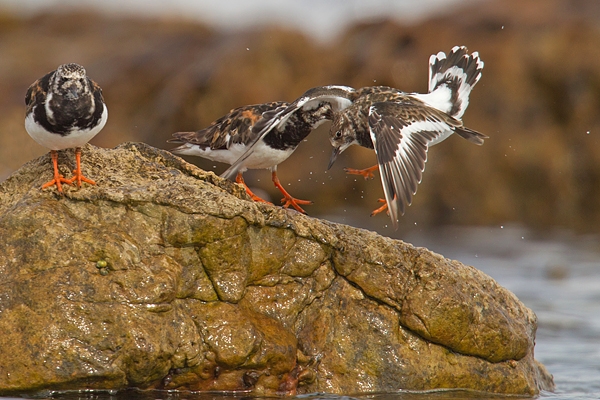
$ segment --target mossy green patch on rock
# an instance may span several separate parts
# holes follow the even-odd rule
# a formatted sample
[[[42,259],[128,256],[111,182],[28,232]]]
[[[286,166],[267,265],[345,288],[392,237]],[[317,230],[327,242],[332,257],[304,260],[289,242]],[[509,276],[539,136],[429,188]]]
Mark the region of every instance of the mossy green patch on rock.
[[[480,271],[408,244],[359,229],[317,220],[290,210],[250,201],[241,187],[195,167],[168,153],[143,144],[128,143],[111,150],[85,146],[84,169],[98,186],[66,187],[64,195],[39,188],[49,175],[48,156],[33,160],[0,185],[0,326],[0,394],[29,393],[36,390],[149,388],[240,391],[256,395],[297,394],[323,391],[336,393],[463,388],[510,394],[534,394],[553,387],[552,378],[534,358],[535,315],[512,294]]]

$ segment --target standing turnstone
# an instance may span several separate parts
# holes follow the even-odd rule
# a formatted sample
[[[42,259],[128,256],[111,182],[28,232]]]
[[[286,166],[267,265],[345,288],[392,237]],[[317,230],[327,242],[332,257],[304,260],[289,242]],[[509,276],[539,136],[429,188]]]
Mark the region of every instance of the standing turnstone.
[[[345,86],[330,85],[310,89],[292,103],[283,103],[279,108],[264,112],[252,129],[253,134],[251,140],[246,141],[244,151],[221,176],[225,178],[230,178],[245,166],[248,159],[257,157],[256,152],[266,145],[270,147],[279,147],[272,143],[278,141],[290,143],[285,149],[286,155],[280,162],[288,158],[295,150],[300,142],[313,130],[326,121],[333,119],[333,114],[351,105],[356,92],[353,88]],[[301,132],[301,134],[291,134],[295,131]],[[326,112],[320,111],[322,109],[327,110]],[[313,122],[304,122],[308,120]]]
[[[302,97],[291,104],[284,102],[276,102],[245,106],[234,109],[228,114],[216,120],[207,128],[194,132],[178,132],[173,134],[174,138],[168,142],[184,143],[171,151],[177,154],[199,156],[215,161],[226,163],[233,165],[221,175],[227,179],[236,175],[236,181],[244,186],[249,196],[256,201],[265,201],[254,195],[244,182],[242,174],[248,169],[260,169],[267,168],[272,171],[272,181],[284,196],[281,200],[285,208],[292,206],[298,211],[304,213],[299,204],[312,204],[310,201],[295,199],[282,186],[277,175],[277,166],[288,158],[311,131],[327,120],[332,119],[333,113],[342,107],[338,104],[343,101],[339,94],[333,102],[320,99],[319,93],[312,93],[310,105],[304,102]],[[328,90],[336,91],[336,87],[328,87]]]
[[[389,87],[366,87],[357,91],[357,97],[350,106],[335,114],[330,132],[330,140],[334,148],[332,154],[329,167],[333,164],[337,156],[350,146],[355,144],[375,150],[386,203],[394,228],[398,228],[398,217],[404,213],[405,205],[410,205],[422,177],[429,147],[441,142],[454,133],[480,146],[486,136],[463,126],[461,119],[468,105],[470,92],[481,76],[481,72],[484,65],[476,51],[469,55],[466,47],[455,46],[447,57],[443,52],[431,56],[429,62],[429,92],[425,94],[412,93],[408,94]],[[374,168],[365,170],[365,175],[369,174]],[[386,206],[379,208],[376,212],[384,210]]]
[[[25,122],[25,127],[29,135],[42,146],[50,149],[54,168],[54,179],[44,184],[42,189],[56,184],[58,192],[62,192],[62,183],[71,184],[76,181],[79,188],[82,181],[92,184],[96,183],[82,175],[80,165],[81,147],[91,140],[104,126],[108,117],[108,111],[103,99],[101,88],[93,81],[87,77],[85,69],[77,64],[71,63],[59,66],[56,70],[47,74],[33,83],[28,89],[25,100],[27,108]],[[58,150],[76,147],[76,167],[73,178],[65,179],[58,171]]]

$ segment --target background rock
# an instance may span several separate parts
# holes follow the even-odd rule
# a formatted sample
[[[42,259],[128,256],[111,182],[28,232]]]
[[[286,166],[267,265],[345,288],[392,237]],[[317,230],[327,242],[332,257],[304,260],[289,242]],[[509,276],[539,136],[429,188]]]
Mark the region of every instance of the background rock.
[[[553,388],[552,377],[534,359],[536,316],[508,291],[477,270],[417,247],[352,227],[325,222],[281,208],[249,201],[242,189],[167,153],[142,144],[125,144],[111,151],[88,146],[83,149],[83,170],[98,186],[66,187],[64,196],[39,187],[50,177],[50,161],[47,155],[30,162],[0,185],[0,332],[0,394],[83,388],[120,389],[130,387],[144,388],[245,391],[258,395],[322,392],[343,393],[394,391],[404,389],[464,388],[502,393],[533,395]],[[73,162],[72,151],[61,152],[60,163],[66,173]]]
[[[65,62],[80,62],[103,88],[110,112],[108,124],[92,143],[109,148],[129,140],[142,141],[161,148],[169,148],[165,142],[174,131],[201,129],[236,106],[275,100],[293,100],[311,86],[336,83],[354,86],[389,85],[408,91],[424,91],[427,87],[427,62],[429,55],[461,43],[480,53],[485,65],[482,79],[473,92],[471,103],[464,117],[465,125],[491,136],[481,149],[455,137],[431,149],[424,179],[398,233],[389,228],[386,216],[366,218],[381,194],[380,182],[345,177],[341,167],[366,167],[374,164],[374,153],[356,148],[348,150],[328,174],[324,173],[331,148],[326,138],[327,125],[309,138],[280,170],[281,179],[295,196],[316,201],[306,210],[312,215],[373,229],[396,238],[416,224],[420,228],[441,225],[497,225],[516,222],[535,228],[559,227],[596,232],[600,221],[600,102],[599,6],[597,0],[500,0],[475,2],[448,14],[410,25],[381,21],[356,25],[330,43],[316,43],[295,31],[273,28],[236,33],[221,33],[188,21],[120,18],[86,14],[47,14],[21,20],[10,15],[0,15],[0,177],[6,177],[28,160],[48,152],[28,138],[23,127],[25,90],[34,80]],[[279,199],[266,171],[248,172],[248,182],[269,192],[274,200]],[[226,166],[197,159],[193,161],[207,170],[223,171]]]

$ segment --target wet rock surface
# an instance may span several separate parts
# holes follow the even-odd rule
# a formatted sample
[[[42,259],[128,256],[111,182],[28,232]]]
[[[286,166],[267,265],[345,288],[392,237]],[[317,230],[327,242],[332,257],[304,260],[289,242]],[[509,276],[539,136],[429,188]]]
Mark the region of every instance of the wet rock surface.
[[[0,394],[28,393],[45,389],[122,388],[244,391],[255,395],[294,394],[315,392],[350,393],[406,389],[463,388],[514,394],[534,394],[553,387],[552,378],[534,358],[536,316],[511,293],[482,272],[424,249],[351,227],[323,221],[271,205],[252,203],[239,186],[202,170],[168,153],[143,144],[126,143],[114,149],[83,148],[82,169],[98,186],[66,187],[63,197],[53,189],[39,190],[51,173],[49,155],[31,161],[0,185],[0,332]],[[67,176],[74,154],[62,151],[59,163]]]

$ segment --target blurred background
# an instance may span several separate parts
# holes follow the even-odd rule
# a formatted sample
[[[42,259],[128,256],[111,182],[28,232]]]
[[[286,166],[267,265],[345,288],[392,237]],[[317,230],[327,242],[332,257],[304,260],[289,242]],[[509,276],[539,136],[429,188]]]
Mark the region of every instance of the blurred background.
[[[110,111],[106,128],[90,143],[109,148],[127,141],[141,141],[167,150],[172,132],[200,130],[236,106],[280,100],[293,101],[310,87],[331,84],[354,86],[390,85],[407,92],[426,92],[429,55],[461,44],[479,53],[485,64],[482,79],[473,90],[464,125],[490,136],[481,148],[455,136],[430,149],[426,171],[412,206],[408,208],[398,231],[392,229],[386,214],[369,217],[382,193],[379,177],[369,181],[344,174],[342,167],[364,168],[375,164],[374,152],[353,145],[326,173],[331,147],[327,138],[329,124],[322,125],[279,169],[280,178],[292,195],[315,202],[305,208],[309,215],[366,228],[422,246],[482,269],[518,295],[540,317],[536,356],[554,374],[559,393],[552,399],[588,399],[600,397],[600,249],[598,238],[600,219],[600,0],[303,0],[206,1],[202,0],[0,0],[0,182],[28,161],[48,152],[29,137],[24,128],[24,95],[31,82],[65,62],[84,64],[90,77],[100,84]],[[245,180],[258,193],[278,203],[281,196],[272,184],[268,170],[247,171]],[[228,166],[189,156],[188,161],[219,174]]]
[[[90,77],[101,85],[110,113],[106,128],[90,143],[109,148],[126,141],[142,141],[165,150],[173,146],[166,143],[173,132],[201,129],[236,106],[278,100],[292,101],[309,88],[327,83],[354,86],[389,85],[411,93],[427,91],[428,55],[460,44],[480,53],[485,65],[482,79],[472,93],[470,105],[464,117],[465,125],[491,137],[481,148],[454,136],[430,150],[423,181],[397,232],[392,231],[386,214],[368,218],[382,194],[379,177],[369,181],[342,173],[345,166],[363,168],[375,164],[374,152],[355,146],[346,151],[329,172],[325,172],[331,148],[327,139],[329,123],[311,135],[293,156],[279,167],[280,177],[292,195],[315,202],[305,208],[310,215],[372,229],[397,238],[411,230],[446,225],[492,225],[519,223],[536,230],[559,227],[581,232],[596,232],[600,219],[600,27],[600,3],[596,0],[430,0],[418,2],[400,0],[303,2],[270,0],[217,2],[184,0],[166,1],[0,0],[0,179],[4,179],[27,161],[48,152],[29,137],[23,128],[25,91],[33,81],[66,61],[84,64]],[[277,203],[280,197],[265,169],[246,173],[247,182]],[[227,166],[198,158],[186,158],[205,169],[221,173]]]

